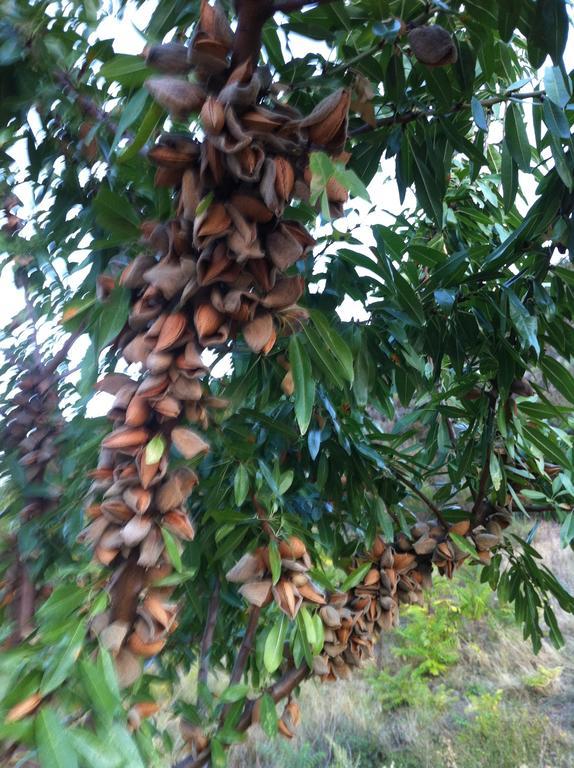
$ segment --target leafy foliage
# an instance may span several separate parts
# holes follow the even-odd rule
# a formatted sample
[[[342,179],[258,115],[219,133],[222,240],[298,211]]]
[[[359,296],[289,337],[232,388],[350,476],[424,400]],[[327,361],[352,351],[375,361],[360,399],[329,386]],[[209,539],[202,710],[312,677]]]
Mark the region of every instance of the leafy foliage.
[[[304,303],[311,317],[299,335],[281,339],[269,357],[256,356],[244,345],[222,346],[215,358],[231,362],[210,389],[231,403],[207,432],[213,450],[199,465],[201,484],[187,505],[198,526],[197,538],[180,550],[166,537],[182,612],[167,648],[131,691],[120,692],[107,655],[92,656],[95,645],[85,626],[107,608],[101,573],[77,538],[104,421],[84,416],[96,380],[117,365],[116,339],[128,315],[128,292],[118,288],[102,303],[102,272],[117,273],[139,252],[139,221],[168,219],[173,201],[164,187],[154,187],[152,167],[141,156],[160,127],[179,130],[142,88],[150,71],[140,55],[115,55],[112,40],[93,34],[109,11],[92,2],[45,5],[17,0],[6,6],[0,29],[2,171],[5,223],[1,237],[4,265],[25,271],[39,327],[49,329],[39,351],[48,360],[66,333],[80,334],[87,347],[76,384],[61,378],[57,391],[67,417],[46,482],[57,502],[46,514],[22,523],[22,499],[30,492],[17,453],[4,451],[2,530],[7,574],[14,541],[34,580],[38,605],[34,630],[27,640],[6,651],[1,666],[0,734],[8,753],[49,766],[163,764],[178,748],[171,733],[144,719],[132,733],[134,705],[173,695],[179,669],[188,669],[197,657],[214,581],[222,581],[222,596],[209,658],[215,670],[229,671],[246,626],[244,603],[223,575],[241,556],[269,539],[250,500],[255,496],[273,533],[303,537],[316,566],[315,580],[328,588],[352,586],[353,555],[371,546],[377,533],[404,536],[424,508],[452,523],[498,507],[529,517],[550,516],[562,522],[562,545],[574,542],[574,456],[572,445],[574,274],[565,256],[574,242],[572,79],[562,60],[568,34],[566,4],[560,0],[449,3],[412,0],[341,0],[274,16],[263,28],[262,52],[287,104],[307,115],[322,98],[343,85],[352,92],[347,165],[313,152],[311,200],[293,205],[289,216],[311,226],[322,215],[316,252],[291,268],[309,287]],[[263,611],[244,686],[218,696],[205,686],[197,703],[177,705],[187,721],[223,722],[212,760],[222,765],[225,745],[242,737],[236,728],[247,694],[267,688],[280,670],[284,641],[297,661],[311,660],[323,647],[311,611],[290,623],[271,606]],[[533,543],[509,536],[482,576],[511,605],[535,648],[547,637],[558,646],[562,642],[551,599],[572,613],[574,601],[538,559]],[[430,68],[412,54],[406,29],[437,23],[449,32],[456,48],[456,63]],[[143,33],[149,44],[189,34],[200,4],[177,1],[156,6]],[[5,409],[33,344],[9,328],[14,354],[3,363]],[[331,224],[325,188],[332,177],[352,194],[345,225]],[[21,718],[10,719],[11,708],[39,692],[44,702]],[[349,299],[361,302],[365,319],[351,322],[342,308]],[[278,715],[266,697],[262,717],[265,731],[273,732]],[[285,356],[291,364],[294,394],[282,390]],[[6,577],[2,607],[9,619],[14,594]],[[22,192],[34,203],[21,208],[9,195]],[[95,714],[89,728],[74,717],[88,709]]]

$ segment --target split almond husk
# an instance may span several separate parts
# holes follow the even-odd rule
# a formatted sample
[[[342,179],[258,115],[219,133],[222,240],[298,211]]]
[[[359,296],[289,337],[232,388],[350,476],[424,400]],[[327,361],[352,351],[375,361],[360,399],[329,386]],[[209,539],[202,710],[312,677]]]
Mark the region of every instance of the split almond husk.
[[[171,438],[174,445],[185,459],[192,459],[201,454],[209,452],[209,444],[202,439],[198,434],[189,429],[181,427],[175,427],[171,433]]]
[[[169,77],[153,77],[146,80],[145,85],[154,100],[177,118],[184,120],[202,107],[206,97],[204,89],[197,84],[193,84],[186,80],[167,76]]]
[[[249,603],[258,607],[262,607],[271,601],[272,584],[272,580],[263,580],[261,581],[253,581],[243,584],[238,591]]]
[[[265,352],[267,346],[274,336],[273,318],[271,314],[262,314],[243,327],[243,333],[245,340],[252,351],[256,353]]]
[[[9,723],[16,722],[35,711],[44,697],[38,692],[32,694],[11,708],[6,715],[5,722]]]

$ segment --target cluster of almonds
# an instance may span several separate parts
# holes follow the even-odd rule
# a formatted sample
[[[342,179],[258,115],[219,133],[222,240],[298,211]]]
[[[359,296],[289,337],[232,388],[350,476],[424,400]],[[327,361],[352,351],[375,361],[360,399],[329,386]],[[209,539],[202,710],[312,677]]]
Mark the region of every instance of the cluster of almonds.
[[[314,659],[313,673],[324,680],[347,678],[352,669],[372,656],[375,643],[380,632],[398,624],[399,604],[422,604],[423,589],[431,587],[433,565],[443,574],[451,577],[453,572],[470,555],[458,547],[451,534],[465,538],[476,550],[478,558],[485,564],[490,561],[492,549],[500,544],[502,531],[510,522],[507,511],[492,507],[486,523],[471,529],[470,519],[455,523],[446,528],[439,521],[419,522],[412,526],[409,537],[400,532],[391,546],[379,536],[364,561],[373,563],[361,583],[347,592],[326,593],[307,576],[311,562],[304,543],[295,536],[280,542],[281,576],[276,585],[272,583],[268,547],[261,547],[246,555],[225,575],[228,581],[241,584],[239,591],[249,603],[262,607],[274,600],[281,610],[293,620],[304,601],[315,606],[324,626],[324,645],[322,653]]]
[[[307,315],[296,303],[305,288],[301,277],[284,275],[315,243],[302,224],[281,217],[292,196],[309,197],[308,153],[313,147],[337,153],[345,143],[349,95],[344,89],[332,95],[305,118],[270,98],[268,73],[246,62],[232,70],[229,65],[233,35],[224,11],[204,1],[190,46],[172,42],[147,49],[146,61],[164,74],[145,83],[154,99],[180,121],[198,113],[204,139],[200,142],[187,133],[163,133],[148,155],[157,168],[156,185],[176,188],[176,216],[170,222],[143,222],[143,251],[123,270],[119,282],[133,293],[129,321],[117,341],[127,362],[143,366],[139,381],[122,374],[110,374],[99,386],[116,397],[110,414],[114,430],[104,439],[92,490],[91,520],[83,538],[94,546],[97,560],[114,568],[110,611],[99,618],[95,630],[116,657],[121,678],[126,684],[137,676],[138,656],[152,656],[161,649],[174,626],[176,609],[166,588],[152,587],[155,580],[170,570],[162,529],[183,540],[192,540],[195,531],[184,509],[198,478],[189,467],[168,468],[171,447],[189,461],[210,449],[204,439],[186,424],[207,428],[210,408],[226,405],[209,394],[199,380],[208,372],[201,356],[204,349],[223,345],[240,333],[253,352],[267,354],[274,346],[278,331],[291,332]],[[335,183],[329,191],[335,209],[347,196]],[[103,299],[115,285],[113,277],[105,274],[99,284]],[[294,614],[293,596],[286,585],[282,601]],[[193,68],[195,83],[185,77]]]
[[[21,373],[14,392],[11,396],[11,407],[6,414],[6,422],[2,432],[3,449],[16,451],[27,485],[35,486],[34,495],[25,496],[25,502],[20,512],[22,524],[41,515],[54,505],[54,496],[49,490],[42,492],[46,471],[56,455],[56,441],[62,427],[62,422],[58,407],[57,374],[50,370],[39,360],[27,361]],[[3,605],[11,604],[16,599],[18,590],[25,582],[26,588],[34,590],[29,580],[21,578],[22,563],[17,560],[8,570],[5,583],[5,594],[1,601]],[[19,627],[18,634],[26,634],[33,627]],[[21,362],[14,358],[13,363],[18,366]]]

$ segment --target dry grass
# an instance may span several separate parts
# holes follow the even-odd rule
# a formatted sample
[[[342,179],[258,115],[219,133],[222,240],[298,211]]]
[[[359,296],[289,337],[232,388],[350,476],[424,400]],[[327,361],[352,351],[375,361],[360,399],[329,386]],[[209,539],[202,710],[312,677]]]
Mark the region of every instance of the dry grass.
[[[560,613],[559,618],[567,646],[558,652],[546,643],[536,657],[515,625],[509,611],[500,608],[493,599],[492,608],[482,620],[466,622],[460,649],[460,661],[428,686],[428,696],[411,706],[385,711],[372,686],[373,669],[351,680],[328,685],[307,682],[302,687],[300,701],[303,717],[299,732],[290,743],[281,738],[270,741],[254,728],[245,743],[232,749],[229,762],[230,768],[429,768],[572,768],[574,764],[574,617]],[[544,522],[539,528],[534,544],[543,555],[546,562],[570,591],[574,591],[574,552],[559,549],[557,527]],[[392,654],[393,638],[387,635],[380,660],[386,670],[398,670],[403,663]]]

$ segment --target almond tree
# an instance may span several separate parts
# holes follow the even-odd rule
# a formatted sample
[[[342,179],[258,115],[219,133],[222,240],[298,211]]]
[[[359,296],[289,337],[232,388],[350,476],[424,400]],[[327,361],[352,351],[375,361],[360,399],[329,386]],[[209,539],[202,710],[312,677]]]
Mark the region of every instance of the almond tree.
[[[467,562],[510,604],[536,651],[544,640],[563,644],[554,607],[573,612],[574,600],[541,561],[535,547],[536,526],[543,515],[560,522],[563,546],[574,540],[571,428],[572,272],[564,257],[572,241],[571,79],[563,61],[569,23],[564,0],[471,3],[369,0],[308,2],[296,0],[179,3],[157,6],[146,28],[143,54],[114,55],[112,41],[92,35],[107,10],[94,4],[10,5],[1,32],[4,146],[17,161],[5,165],[4,250],[27,294],[29,328],[57,328],[70,337],[51,361],[33,335],[6,357],[7,442],[4,462],[6,561],[0,726],[5,764],[52,766],[224,765],[227,750],[256,721],[268,735],[293,736],[300,716],[295,691],[311,675],[324,682],[353,675],[369,659],[378,636],[397,624],[401,605],[419,602],[434,573],[447,577]],[[50,379],[79,337],[88,345],[73,388]],[[28,419],[40,397],[61,414],[54,440]],[[87,419],[83,411],[94,390],[112,397],[108,419]],[[197,669],[193,699],[178,696],[180,676]],[[364,319],[354,322],[341,307],[349,298],[361,303]],[[527,541],[511,528],[515,516],[532,519]],[[29,486],[49,465],[59,476],[49,485]],[[159,708],[178,716],[179,728],[160,728]],[[26,211],[14,195],[21,183],[34,204]]]

